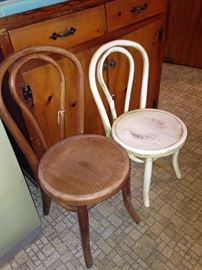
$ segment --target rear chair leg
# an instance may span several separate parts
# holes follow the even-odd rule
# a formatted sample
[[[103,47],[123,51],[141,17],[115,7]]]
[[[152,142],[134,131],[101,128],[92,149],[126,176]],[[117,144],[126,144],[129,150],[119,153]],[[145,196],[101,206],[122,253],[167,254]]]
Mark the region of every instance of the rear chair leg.
[[[179,154],[179,150],[175,152],[172,157],[172,162],[175,173],[178,179],[180,179],[182,177],[181,172],[179,167],[178,158]]]
[[[49,214],[50,207],[51,203],[51,197],[49,197],[40,187],[41,191],[42,198],[43,208],[43,213],[45,216]]]
[[[130,180],[130,179],[129,177],[128,180],[127,180],[122,188],[122,192],[124,204],[126,208],[128,211],[128,212],[134,221],[138,224],[142,221],[141,220],[140,218],[134,209],[132,205],[131,198]]]
[[[150,206],[149,199],[150,183],[151,183],[152,171],[153,163],[152,158],[147,158],[145,161],[144,173],[143,188],[143,199],[145,207],[149,207]]]

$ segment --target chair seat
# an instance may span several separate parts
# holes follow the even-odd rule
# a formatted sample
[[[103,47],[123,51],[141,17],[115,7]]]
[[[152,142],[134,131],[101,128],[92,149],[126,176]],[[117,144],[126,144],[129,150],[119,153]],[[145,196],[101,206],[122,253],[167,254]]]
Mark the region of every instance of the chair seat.
[[[123,185],[129,176],[130,164],[127,153],[120,145],[112,140],[112,139],[97,135],[81,135],[68,138],[58,143],[52,147],[45,153],[40,162],[38,174],[40,183],[45,192],[63,204],[75,206],[95,204],[110,197],[122,188]]]
[[[114,123],[112,129],[112,134],[113,138],[128,150],[133,152],[138,155],[143,157],[146,155],[150,155],[165,154],[169,154],[175,150],[179,147],[185,142],[187,133],[186,127],[182,121],[177,117],[172,114],[165,111],[154,109],[139,109],[137,110],[131,111],[120,116]]]

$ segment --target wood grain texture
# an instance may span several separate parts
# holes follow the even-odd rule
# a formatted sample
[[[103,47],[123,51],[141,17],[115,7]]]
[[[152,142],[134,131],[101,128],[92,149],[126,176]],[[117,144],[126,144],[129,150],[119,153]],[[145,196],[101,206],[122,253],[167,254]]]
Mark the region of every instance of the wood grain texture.
[[[60,200],[68,205],[87,205],[95,204],[110,197],[120,189],[128,177],[130,170],[130,165],[127,154],[120,146],[111,139],[96,135],[86,135],[84,136],[76,136],[68,138],[50,148],[43,157],[39,166],[39,177],[41,185],[48,194],[56,196]]]
[[[10,37],[7,31],[5,30],[7,29],[1,29],[0,32],[0,61],[4,58],[11,54],[13,50],[10,39]]]
[[[170,0],[170,7],[168,19],[168,25],[164,56],[165,56],[165,60],[178,64],[186,65],[196,67],[202,67],[202,0],[196,0],[192,1],[186,0]]]
[[[53,19],[26,26],[9,31],[11,41],[13,45],[14,51],[27,47],[32,46],[40,45],[42,44],[56,46],[67,48],[74,46],[78,44],[86,41],[100,36],[104,34],[105,28],[104,7],[100,6],[79,12]],[[54,33],[61,34],[66,32],[72,28],[76,29],[74,33],[65,37],[54,39],[50,37]],[[27,39],[22,38],[22,33],[26,38]],[[96,19],[99,18],[99,20]]]
[[[112,31],[117,29],[128,25],[133,24],[144,19],[148,18],[163,12],[166,10],[166,5],[167,1],[165,0],[158,0],[154,1],[148,0],[129,0],[125,1],[119,0],[117,1],[113,1],[106,4],[107,20],[108,24],[108,28],[111,32]],[[134,13],[133,11],[134,8]]]
[[[104,132],[103,125],[98,112],[97,107],[94,101],[92,94],[90,90],[89,81],[88,79],[85,79],[85,129],[85,133],[90,134],[104,134]],[[94,45],[94,47],[88,49],[83,52],[77,53],[77,56],[81,63],[83,68],[84,68],[84,74],[85,78],[88,78],[89,64],[92,56],[98,47]],[[106,105],[106,101],[103,93],[100,89],[100,93],[104,100]],[[105,72],[105,77],[107,81],[107,72]]]
[[[89,8],[98,6],[107,2],[113,1],[111,0],[84,0],[86,1],[80,0],[69,0],[71,1],[66,1],[62,3],[57,4],[32,10],[23,12],[18,14],[8,16],[0,18],[0,28],[6,28],[7,30],[11,30],[20,27],[34,23],[47,20],[47,19],[54,18],[67,15],[75,12],[84,10]]]

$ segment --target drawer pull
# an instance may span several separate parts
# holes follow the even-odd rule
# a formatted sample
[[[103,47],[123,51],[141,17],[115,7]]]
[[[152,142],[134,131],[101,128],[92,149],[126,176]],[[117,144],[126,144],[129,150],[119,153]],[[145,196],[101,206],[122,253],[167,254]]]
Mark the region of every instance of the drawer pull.
[[[72,27],[69,29],[69,30],[63,33],[59,33],[59,34],[55,32],[51,34],[53,35],[50,36],[51,39],[56,40],[58,39],[56,38],[62,38],[72,35],[76,32],[77,29],[76,29]]]
[[[133,7],[131,10],[132,13],[134,14],[138,14],[144,11],[148,6],[148,5],[146,2],[145,4]]]

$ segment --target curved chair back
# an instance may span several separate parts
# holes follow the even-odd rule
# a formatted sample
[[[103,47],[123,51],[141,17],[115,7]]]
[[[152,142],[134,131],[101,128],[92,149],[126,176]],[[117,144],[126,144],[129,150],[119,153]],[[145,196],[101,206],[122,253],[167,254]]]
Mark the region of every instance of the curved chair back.
[[[111,136],[111,125],[109,117],[107,113],[104,105],[99,93],[98,88],[97,81],[98,81],[106,97],[111,113],[112,118],[113,122],[117,117],[117,114],[114,101],[104,80],[103,73],[104,62],[109,55],[115,52],[123,54],[128,59],[129,65],[129,72],[124,107],[124,113],[128,111],[129,107],[134,78],[135,70],[135,63],[134,59],[132,55],[128,49],[130,47],[135,49],[140,52],[143,60],[143,70],[141,90],[140,97],[140,108],[145,108],[146,106],[148,85],[149,67],[149,61],[148,56],[144,48],[138,43],[133,41],[125,40],[116,40],[107,43],[100,47],[94,54],[91,60],[89,70],[89,77],[90,87],[100,115],[105,129],[106,136]]]
[[[68,105],[67,100],[66,78],[65,77],[64,71],[59,64],[58,58],[66,59],[73,64],[78,75],[77,93],[77,97],[75,109],[76,117],[76,134],[82,134],[84,130],[84,77],[81,65],[75,55],[61,48],[49,46],[37,46],[24,49],[18,52],[13,54],[3,61],[0,66],[0,116],[14,138],[30,165],[37,180],[37,170],[40,158],[49,147],[57,141],[61,140],[66,137],[66,113]],[[35,92],[36,87],[29,86],[32,91],[29,95],[30,100],[26,102],[22,93],[18,88],[18,80],[22,75],[22,71],[26,72],[30,68],[39,68],[38,75],[41,81],[40,72],[40,67],[45,65],[52,66],[57,75],[58,83],[58,88],[49,90],[47,88],[40,92],[35,101]],[[19,124],[14,119],[6,105],[5,99],[6,93],[3,91],[6,74],[9,73],[9,87],[5,90],[10,92],[12,97],[19,108],[24,120],[29,134],[28,140],[19,126]],[[47,130],[47,128],[53,121],[56,125],[57,131],[51,130]],[[47,73],[45,78],[47,86],[52,73]],[[56,133],[54,140],[50,140],[49,137],[52,133]],[[45,122],[45,127],[40,123]]]

